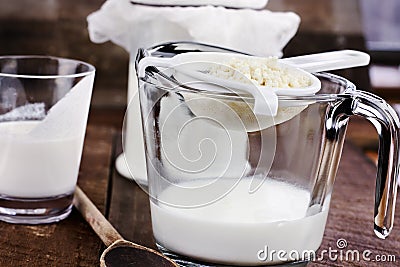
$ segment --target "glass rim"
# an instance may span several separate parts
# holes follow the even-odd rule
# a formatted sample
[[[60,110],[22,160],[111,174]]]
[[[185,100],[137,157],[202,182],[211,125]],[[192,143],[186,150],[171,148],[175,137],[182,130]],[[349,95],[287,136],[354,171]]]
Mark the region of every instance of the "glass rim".
[[[242,94],[238,92],[233,93],[231,92],[226,92],[197,89],[193,87],[185,85],[183,87],[177,84],[175,87],[171,88],[161,85],[155,84],[148,80],[140,78],[140,80],[146,84],[150,84],[160,89],[170,91],[178,91],[190,93],[194,93],[212,97],[221,98],[231,98],[233,101],[235,98],[244,99],[252,99],[248,94]],[[278,100],[287,101],[305,100],[324,101],[328,101],[336,98],[342,93],[320,93],[322,94],[302,95],[278,95]],[[330,80],[344,87],[343,93],[347,92],[351,92],[356,90],[356,86],[352,82],[345,78],[341,76],[334,74],[326,72],[322,72],[318,73],[312,73],[318,78],[322,78]]]
[[[0,60],[7,59],[46,59],[62,61],[66,62],[75,63],[76,65],[81,64],[88,67],[88,71],[81,72],[72,74],[54,74],[50,75],[28,74],[8,73],[0,70],[0,77],[26,78],[39,79],[45,79],[68,78],[76,78],[88,76],[96,71],[96,69],[93,65],[83,61],[75,59],[44,55],[4,55],[0,56]]]

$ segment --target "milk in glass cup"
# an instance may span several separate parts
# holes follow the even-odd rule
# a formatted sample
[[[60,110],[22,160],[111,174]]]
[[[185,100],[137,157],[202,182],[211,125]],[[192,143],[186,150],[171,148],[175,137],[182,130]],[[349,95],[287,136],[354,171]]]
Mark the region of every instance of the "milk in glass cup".
[[[45,56],[1,56],[0,61],[0,214],[0,220],[12,223],[34,224],[55,222],[67,217],[71,210],[73,195],[77,180],[87,121],[95,72],[95,68],[87,63],[75,60]]]

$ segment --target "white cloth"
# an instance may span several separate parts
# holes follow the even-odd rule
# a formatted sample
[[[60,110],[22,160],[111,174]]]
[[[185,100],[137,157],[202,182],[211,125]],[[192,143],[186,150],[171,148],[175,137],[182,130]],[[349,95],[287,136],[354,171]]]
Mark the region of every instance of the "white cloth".
[[[268,0],[161,0],[163,1],[157,0],[131,0],[132,2],[150,5],[167,6],[199,6],[206,5],[221,6],[235,8],[248,8],[259,9],[263,8],[267,4]]]
[[[123,47],[134,56],[140,47],[147,47],[165,41],[196,41],[223,46],[261,56],[266,56],[270,55],[281,56],[283,48],[297,31],[300,19],[297,15],[291,12],[273,12],[266,10],[236,9],[229,9],[222,7],[209,6],[193,7],[158,7],[135,5],[126,0],[107,0],[101,9],[88,16],[88,26],[91,40],[96,43],[111,41]]]

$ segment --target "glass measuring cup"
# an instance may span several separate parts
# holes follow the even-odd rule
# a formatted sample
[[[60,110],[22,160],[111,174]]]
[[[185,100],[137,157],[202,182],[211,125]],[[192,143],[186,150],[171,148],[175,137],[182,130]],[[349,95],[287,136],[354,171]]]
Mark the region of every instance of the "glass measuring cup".
[[[302,107],[294,116],[256,131],[248,132],[242,118],[232,106],[251,104],[249,96],[210,90],[198,90],[195,85],[183,85],[173,81],[174,72],[153,67],[146,68],[146,76],[138,82],[146,148],[146,156],[153,229],[156,242],[162,251],[181,262],[202,264],[206,266],[220,264],[253,266],[302,262],[309,260],[302,252],[317,250],[321,243],[329,207],[330,198],[342,149],[349,116],[358,115],[370,120],[377,127],[380,143],[374,218],[375,232],[380,239],[388,236],[393,225],[394,207],[396,196],[399,159],[398,154],[398,128],[400,124],[397,116],[387,103],[372,94],[357,90],[352,83],[341,77],[325,73],[317,74],[323,87],[315,96],[279,96],[279,101],[289,107]],[[167,57],[190,51],[224,51],[214,47],[191,43],[163,44],[140,52],[137,61],[144,57],[155,56]],[[219,112],[227,112],[239,122],[235,127],[225,123],[223,117],[208,116],[192,111],[195,99],[220,107]],[[268,254],[272,251],[286,251],[286,258]]]

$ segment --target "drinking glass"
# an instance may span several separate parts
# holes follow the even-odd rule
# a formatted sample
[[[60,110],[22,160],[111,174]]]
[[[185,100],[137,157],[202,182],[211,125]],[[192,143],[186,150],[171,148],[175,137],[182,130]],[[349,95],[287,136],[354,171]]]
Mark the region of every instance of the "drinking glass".
[[[85,134],[95,71],[93,66],[81,61],[47,56],[1,56],[0,61],[0,214],[0,220],[12,223],[34,224],[55,222],[67,217],[71,210],[73,194],[77,180]]]

